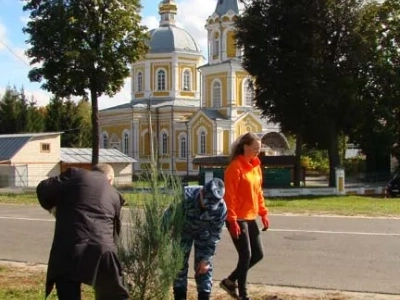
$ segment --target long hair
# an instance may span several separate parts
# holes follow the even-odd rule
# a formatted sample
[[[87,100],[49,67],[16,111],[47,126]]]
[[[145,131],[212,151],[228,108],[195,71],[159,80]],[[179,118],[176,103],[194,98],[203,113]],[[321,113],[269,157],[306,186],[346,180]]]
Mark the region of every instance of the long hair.
[[[261,141],[261,140],[258,136],[253,133],[249,132],[247,132],[247,133],[241,136],[239,136],[237,140],[233,143],[231,153],[229,157],[229,162],[233,161],[237,156],[245,154],[244,153],[244,145],[250,145],[255,141]]]

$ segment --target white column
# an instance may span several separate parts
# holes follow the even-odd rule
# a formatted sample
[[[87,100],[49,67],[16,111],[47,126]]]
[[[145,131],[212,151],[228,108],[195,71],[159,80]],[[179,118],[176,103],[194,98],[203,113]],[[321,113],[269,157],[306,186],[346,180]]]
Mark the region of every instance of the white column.
[[[151,68],[150,61],[146,61],[145,64],[145,91],[151,91],[150,83],[151,81],[151,76],[152,76],[151,72]]]
[[[171,71],[172,76],[171,81],[172,79],[172,94],[174,98],[178,97],[180,88],[179,85],[179,79],[180,73],[179,75],[178,61],[177,54],[173,54],[172,61],[172,73]]]

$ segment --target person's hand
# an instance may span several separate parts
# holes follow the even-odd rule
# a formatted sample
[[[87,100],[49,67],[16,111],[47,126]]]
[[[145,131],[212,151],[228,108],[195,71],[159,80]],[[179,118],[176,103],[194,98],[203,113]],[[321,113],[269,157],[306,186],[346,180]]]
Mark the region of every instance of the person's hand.
[[[267,214],[265,214],[265,215],[261,217],[262,225],[263,223],[263,229],[261,230],[266,231],[269,227],[269,220],[267,216]]]
[[[200,275],[204,274],[209,270],[210,266],[210,265],[207,261],[201,260],[196,269],[195,277],[199,276]]]
[[[241,232],[239,225],[236,220],[232,220],[234,221],[228,221],[229,224],[228,229],[230,233],[233,238],[238,239]]]

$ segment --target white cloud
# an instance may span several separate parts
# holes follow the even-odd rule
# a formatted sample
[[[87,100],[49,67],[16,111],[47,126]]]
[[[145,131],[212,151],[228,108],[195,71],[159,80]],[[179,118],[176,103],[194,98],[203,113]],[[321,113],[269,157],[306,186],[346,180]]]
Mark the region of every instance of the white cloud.
[[[49,101],[52,96],[51,94],[43,90],[37,89],[39,90],[30,90],[24,89],[24,93],[27,99],[30,101],[32,100],[36,102],[37,106],[43,106],[47,105]],[[1,98],[4,94],[6,89],[2,87],[0,87],[0,96]]]
[[[149,16],[142,19],[142,24],[146,26],[150,30],[158,27],[159,23],[159,19],[155,16]]]
[[[183,0],[178,3],[178,13],[177,17],[178,25],[190,33],[198,43],[203,51],[203,55],[207,57],[207,32],[205,28],[206,21],[208,17],[212,15],[215,10],[216,4],[216,0]]]
[[[131,98],[130,92],[131,88],[130,83],[131,85],[131,79],[127,78],[124,85],[121,89],[116,95],[111,98],[107,96],[103,96],[98,99],[99,110],[100,109],[104,109],[110,107],[115,106],[129,102],[130,102]]]

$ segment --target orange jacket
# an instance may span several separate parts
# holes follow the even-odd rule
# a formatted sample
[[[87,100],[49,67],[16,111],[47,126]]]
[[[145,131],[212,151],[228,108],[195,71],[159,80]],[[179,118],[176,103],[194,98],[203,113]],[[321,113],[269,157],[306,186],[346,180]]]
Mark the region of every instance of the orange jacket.
[[[256,156],[249,164],[243,155],[240,155],[230,163],[225,171],[224,182],[225,180],[225,194],[224,198],[228,209],[227,219],[228,221],[239,220],[253,220],[258,216],[265,216],[268,212],[265,204],[262,187],[262,173],[260,165],[260,161]]]

